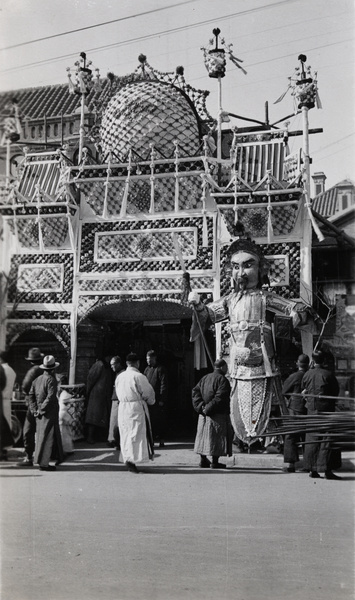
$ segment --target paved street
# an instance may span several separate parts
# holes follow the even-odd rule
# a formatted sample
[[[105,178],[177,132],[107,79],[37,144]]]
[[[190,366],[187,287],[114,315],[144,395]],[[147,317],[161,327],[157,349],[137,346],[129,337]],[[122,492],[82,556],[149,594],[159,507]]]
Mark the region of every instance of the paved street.
[[[117,461],[117,455],[103,444],[88,446],[80,442],[74,455],[54,473],[16,467],[15,462],[21,454],[21,449],[11,450],[8,463],[1,463],[1,537],[2,541],[1,600],[227,600],[349,600],[354,598],[354,462],[352,453],[345,453],[341,474],[343,481],[311,480],[306,473],[284,474],[280,471],[282,456],[237,455],[236,462],[229,458],[227,471],[200,470],[191,444],[169,444],[163,449],[158,449],[154,463],[144,466],[139,474],[128,473]]]

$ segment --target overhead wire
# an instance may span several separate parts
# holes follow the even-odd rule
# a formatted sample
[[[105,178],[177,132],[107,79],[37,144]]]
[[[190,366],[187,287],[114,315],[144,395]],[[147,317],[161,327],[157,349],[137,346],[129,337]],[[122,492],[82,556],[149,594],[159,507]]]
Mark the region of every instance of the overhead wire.
[[[162,11],[181,6],[195,2],[200,0],[185,0],[185,1],[171,5],[157,8],[146,11],[132,15],[122,17],[108,21],[71,30],[27,41],[1,48],[0,47],[0,51],[13,49],[40,42],[45,41],[59,37],[72,34],[91,29],[104,26],[115,23],[120,22],[131,19]]]
[[[90,48],[86,49],[86,52],[100,52],[111,48],[124,46],[135,42],[163,36],[189,29],[199,27],[206,24],[215,23],[216,17],[202,21],[165,30],[159,32],[136,37],[131,39],[113,43],[98,47]],[[271,4],[264,5],[218,17],[218,21],[223,21],[236,16],[241,16],[263,10],[299,1],[297,0],[280,0]],[[57,62],[77,55],[77,53],[70,53],[59,57],[51,58],[9,68],[0,70],[3,73],[12,71],[16,71],[35,66],[39,66],[45,64]]]

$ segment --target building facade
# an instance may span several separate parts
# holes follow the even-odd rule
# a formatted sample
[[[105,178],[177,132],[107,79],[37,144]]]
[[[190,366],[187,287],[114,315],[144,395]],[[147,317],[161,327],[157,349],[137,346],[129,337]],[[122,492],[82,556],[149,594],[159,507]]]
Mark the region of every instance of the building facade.
[[[150,66],[143,56],[135,72],[125,77],[110,75],[96,87],[86,67],[78,67],[76,82],[70,81],[70,91],[64,84],[20,91],[0,95],[1,112],[8,118],[8,132],[3,139],[3,173],[0,210],[2,221],[2,279],[1,346],[9,348],[20,381],[25,370],[28,346],[37,346],[57,357],[72,384],[85,382],[88,370],[97,356],[136,351],[143,358],[147,350],[154,347],[164,358],[169,370],[173,401],[182,411],[190,405],[190,391],[195,382],[194,348],[189,339],[192,309],[188,306],[185,271],[189,274],[191,288],[198,291],[205,302],[219,297],[229,288],[229,271],[225,249],[237,235],[240,224],[262,246],[270,264],[270,287],[280,295],[312,304],[311,259],[311,228],[301,167],[301,152],[288,154],[288,129],[262,125],[241,129],[225,126],[217,131],[221,120],[210,115],[206,107],[207,91],[193,89],[185,80],[181,66],[173,73],[161,73]],[[295,356],[303,349],[310,352],[314,340],[295,338],[283,317],[275,319],[275,334],[285,374],[293,367]],[[209,335],[213,354],[227,356],[227,332],[222,323]]]

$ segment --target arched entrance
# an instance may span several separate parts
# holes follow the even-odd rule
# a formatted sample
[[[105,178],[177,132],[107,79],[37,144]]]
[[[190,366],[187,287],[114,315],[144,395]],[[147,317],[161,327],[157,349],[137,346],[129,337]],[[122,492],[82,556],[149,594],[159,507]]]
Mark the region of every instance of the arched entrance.
[[[79,324],[78,335],[77,372],[85,373],[98,355],[118,355],[123,358],[131,351],[136,352],[141,360],[140,368],[143,372],[146,365],[145,357],[148,350],[154,349],[167,370],[169,379],[169,429],[168,434],[171,439],[191,437],[195,431],[196,419],[191,402],[191,390],[202,373],[194,371],[193,356],[193,345],[190,341],[191,309],[178,303],[148,300],[132,301],[110,302],[93,310],[84,321]]]
[[[16,372],[16,382],[21,385],[23,378],[31,364],[25,359],[28,354],[28,350],[33,347],[38,347],[44,355],[54,355],[56,359],[60,364],[56,373],[62,373],[69,377],[69,350],[68,345],[64,340],[59,340],[55,333],[45,326],[41,327],[37,326],[27,326],[20,332],[9,339],[9,362]]]

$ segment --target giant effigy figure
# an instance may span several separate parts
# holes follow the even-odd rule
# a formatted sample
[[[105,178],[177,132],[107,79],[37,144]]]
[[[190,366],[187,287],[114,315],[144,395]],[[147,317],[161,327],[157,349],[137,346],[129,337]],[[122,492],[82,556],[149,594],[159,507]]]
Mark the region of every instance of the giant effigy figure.
[[[236,436],[249,446],[265,432],[268,424],[272,405],[283,406],[280,375],[277,364],[271,324],[275,314],[290,317],[294,327],[308,328],[307,324],[311,320],[309,308],[300,302],[288,300],[261,287],[268,282],[267,276],[268,266],[260,247],[249,238],[240,238],[231,244],[228,252],[232,271],[232,291],[221,299],[206,305],[201,302],[198,292],[190,292],[188,299],[194,306],[194,313],[191,340],[196,340],[201,330],[205,330],[212,324],[229,319],[230,339],[229,375],[231,379],[231,419]]]

